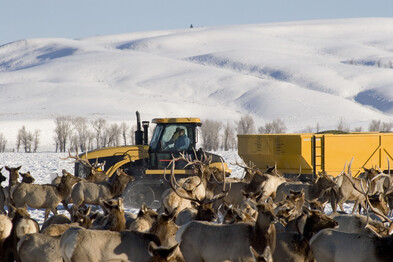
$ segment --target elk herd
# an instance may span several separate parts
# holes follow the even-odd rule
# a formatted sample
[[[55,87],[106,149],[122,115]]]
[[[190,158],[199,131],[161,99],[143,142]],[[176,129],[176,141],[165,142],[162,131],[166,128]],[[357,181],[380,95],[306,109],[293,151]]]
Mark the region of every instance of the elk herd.
[[[336,178],[323,171],[315,177],[293,176],[283,176],[275,166],[262,170],[252,165],[235,163],[244,169],[244,178],[233,178],[223,169],[210,166],[211,159],[205,155],[200,159],[181,154],[168,165],[168,188],[162,196],[160,209],[154,210],[143,204],[137,213],[124,210],[122,195],[128,185],[135,179],[120,169],[109,179],[100,169],[100,165],[69,155],[69,157],[82,162],[92,170],[86,179],[76,177],[65,170],[50,184],[35,184],[30,172],[20,173],[21,166],[0,168],[0,261],[20,261],[24,262],[59,261],[189,261],[194,262],[245,261],[346,261],[393,261],[393,224],[390,218],[393,207],[393,181],[389,170],[385,173],[378,168],[365,169],[360,177],[352,177],[351,162]],[[174,173],[175,161],[184,161],[193,169],[194,175],[179,179]],[[31,218],[27,208],[45,210],[44,224],[40,225]],[[352,213],[345,214],[343,204],[349,202],[354,203]],[[69,215],[59,214],[57,208],[61,204]],[[330,205],[332,212],[325,213],[325,205]],[[8,185],[3,187],[1,183],[7,180],[8,171]]]

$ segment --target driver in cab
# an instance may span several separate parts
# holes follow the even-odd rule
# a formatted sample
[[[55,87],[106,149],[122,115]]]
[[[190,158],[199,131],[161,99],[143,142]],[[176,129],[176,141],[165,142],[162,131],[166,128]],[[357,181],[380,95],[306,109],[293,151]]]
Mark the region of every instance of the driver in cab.
[[[172,137],[169,141],[165,143],[166,146],[174,144],[173,150],[178,151],[182,151],[188,149],[189,145],[190,145],[190,141],[188,137],[185,133],[185,129],[181,128],[178,127]]]

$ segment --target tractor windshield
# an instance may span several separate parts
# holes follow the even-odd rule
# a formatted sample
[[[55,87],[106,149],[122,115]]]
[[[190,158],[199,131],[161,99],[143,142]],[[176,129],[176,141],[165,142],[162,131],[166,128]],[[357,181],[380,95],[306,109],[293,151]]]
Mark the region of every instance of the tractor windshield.
[[[177,124],[175,125],[169,125],[165,128],[161,141],[161,147],[163,151],[174,151],[176,152],[189,150],[191,144],[190,137],[190,132],[186,125],[182,125]]]
[[[160,137],[163,129],[164,127],[161,125],[157,125],[154,130],[153,135],[150,142],[150,148],[155,149],[156,149],[159,142]]]

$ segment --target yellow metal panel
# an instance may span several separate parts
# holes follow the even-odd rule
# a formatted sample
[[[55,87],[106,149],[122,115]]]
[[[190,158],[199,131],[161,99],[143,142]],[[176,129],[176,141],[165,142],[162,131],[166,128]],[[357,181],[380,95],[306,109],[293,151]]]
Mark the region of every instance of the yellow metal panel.
[[[162,175],[166,174],[169,175],[171,171],[169,170],[145,170],[145,174],[148,175]],[[179,170],[175,170],[174,173],[177,174],[184,174],[191,175],[195,174],[193,170],[187,170],[181,169]]]
[[[387,159],[393,162],[393,133],[385,133],[368,132],[364,133],[336,134],[313,134],[309,133],[301,134],[282,134],[260,135],[238,135],[238,152],[247,164],[250,160],[260,168],[264,169],[268,165],[272,166],[276,163],[279,170],[285,173],[298,173],[300,166],[303,174],[312,174],[315,166],[315,171],[325,171],[334,176],[340,174],[344,167],[345,162],[347,162],[347,167],[352,158],[354,159],[351,168],[353,175],[358,175],[363,171],[363,167],[369,168],[377,166],[386,171],[388,167]]]
[[[106,170],[105,169],[105,173],[110,176],[120,167],[125,164],[137,160],[149,158],[148,149],[149,151],[149,145],[136,145],[132,146],[110,147],[90,151],[80,156],[83,160],[87,156],[88,159],[92,160],[105,157],[112,156],[120,156],[123,160],[118,161],[116,164]]]
[[[300,168],[302,169],[302,173],[312,173],[311,158],[311,134],[273,134],[271,135],[238,135],[238,152],[247,164],[250,161],[260,168],[266,168],[267,165],[272,166],[276,163],[279,171],[286,173],[298,173]],[[304,157],[302,150],[304,150],[309,153]]]
[[[156,118],[152,120],[152,123],[199,123],[201,122],[199,118]]]
[[[393,134],[389,133],[355,133],[357,134],[335,135],[325,135],[326,146],[325,159],[327,172],[335,176],[339,174],[343,169],[346,160],[348,165],[353,157],[352,167],[351,165],[352,174],[356,176],[363,172],[363,167],[370,168],[374,166],[378,166],[382,169],[387,169],[387,156],[391,160],[393,145]]]
[[[87,157],[88,159],[92,159],[104,157],[109,156],[114,156],[123,155],[133,161],[144,158],[148,158],[149,156],[148,151],[150,146],[146,145],[134,145],[132,146],[110,147],[108,147],[87,152]],[[83,154],[79,157],[83,158],[86,158],[86,154]]]

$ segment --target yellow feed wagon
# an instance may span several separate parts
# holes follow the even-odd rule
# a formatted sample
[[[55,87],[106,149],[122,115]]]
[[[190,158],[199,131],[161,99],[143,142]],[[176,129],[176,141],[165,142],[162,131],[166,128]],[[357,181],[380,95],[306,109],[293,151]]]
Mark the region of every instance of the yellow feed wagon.
[[[250,161],[260,168],[266,168],[267,165],[271,166],[277,163],[277,167],[282,173],[294,174],[298,173],[301,167],[301,174],[314,174],[321,171],[325,171],[329,174],[335,176],[339,175],[343,169],[347,161],[347,167],[353,157],[351,169],[354,176],[356,176],[363,172],[363,167],[369,168],[377,166],[383,170],[388,170],[388,159],[392,163],[393,149],[393,133],[367,132],[363,133],[327,134],[301,133],[297,134],[267,134],[245,135],[238,135],[238,154],[243,158],[246,163]]]

